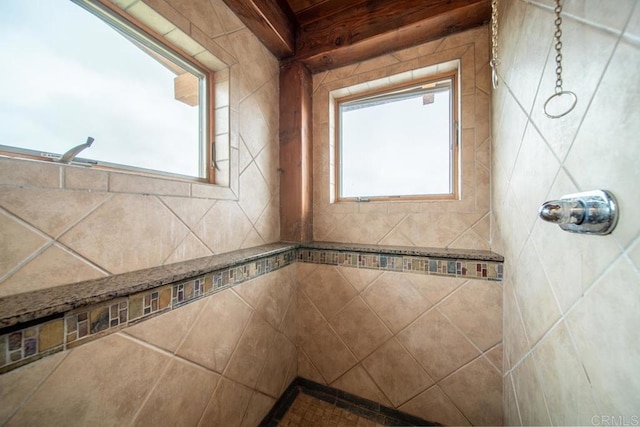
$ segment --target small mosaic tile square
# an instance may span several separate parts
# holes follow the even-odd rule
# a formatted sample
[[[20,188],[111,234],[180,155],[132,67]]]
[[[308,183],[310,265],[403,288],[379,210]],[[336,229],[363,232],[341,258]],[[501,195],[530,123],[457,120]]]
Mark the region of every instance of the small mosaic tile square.
[[[63,323],[63,319],[57,319],[37,325],[31,326],[5,334],[0,336],[0,372],[4,372],[3,367],[10,365],[21,366],[24,362],[42,354],[61,350],[64,338]]]
[[[68,344],[87,338],[94,338],[97,336],[102,336],[102,333],[111,329],[115,330],[128,325],[129,307],[129,299],[120,299],[75,310],[65,315],[64,322],[66,328],[65,337],[65,343]]]
[[[171,288],[171,308],[175,308],[201,298],[205,295],[205,285],[206,281],[204,276],[189,281],[173,285]],[[153,305],[148,309],[153,310]],[[154,311],[150,311],[148,312],[153,313]],[[156,312],[159,308],[155,310]]]

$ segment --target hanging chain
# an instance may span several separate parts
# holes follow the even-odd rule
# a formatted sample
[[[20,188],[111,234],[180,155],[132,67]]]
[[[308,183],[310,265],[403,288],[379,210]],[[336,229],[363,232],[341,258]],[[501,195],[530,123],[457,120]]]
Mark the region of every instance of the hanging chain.
[[[554,32],[556,56],[555,58],[556,64],[556,76],[555,93],[558,94],[562,92],[562,51],[561,53],[562,45],[561,37],[562,35],[562,31],[561,27],[562,23],[562,19],[561,15],[562,9],[561,0],[556,0],[555,15],[556,15],[555,24],[555,34]]]
[[[556,72],[555,92],[544,104],[543,109],[546,116],[552,119],[556,119],[564,116],[570,112],[575,108],[577,101],[577,95],[570,91],[563,91],[562,66],[562,49],[563,45],[561,40],[562,34],[562,19],[561,15],[562,11],[562,7],[561,0],[556,0],[556,6],[554,10],[555,14],[555,30],[554,34],[556,55],[555,57],[556,67],[555,74]],[[570,102],[562,104],[561,97]],[[559,111],[557,105],[560,104]]]
[[[497,0],[492,0],[491,4],[492,10],[491,21],[492,43],[491,50],[492,48],[492,58],[490,61],[490,65],[492,69],[492,80],[493,88],[496,89],[498,85],[497,70],[497,66],[499,65],[498,52],[498,9]]]

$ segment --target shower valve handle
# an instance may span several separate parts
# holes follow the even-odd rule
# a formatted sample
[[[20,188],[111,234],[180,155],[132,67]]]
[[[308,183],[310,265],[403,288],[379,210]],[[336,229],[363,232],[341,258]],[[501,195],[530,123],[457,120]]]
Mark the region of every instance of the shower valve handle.
[[[617,203],[613,195],[605,189],[567,195],[558,200],[544,202],[539,211],[540,218],[548,222],[558,224],[563,230],[576,233],[602,235],[610,234],[616,226],[618,219],[618,210]]]

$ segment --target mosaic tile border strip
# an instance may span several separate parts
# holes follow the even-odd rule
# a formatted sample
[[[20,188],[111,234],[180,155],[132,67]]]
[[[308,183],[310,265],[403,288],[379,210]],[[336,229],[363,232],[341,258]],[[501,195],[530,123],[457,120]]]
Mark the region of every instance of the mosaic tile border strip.
[[[69,311],[52,320],[44,319],[30,323],[41,322],[34,325],[16,325],[0,336],[0,374],[32,362],[50,354],[72,348],[190,303],[201,299],[239,284],[285,267],[296,262],[296,250],[294,249],[231,267],[211,272],[192,279],[158,287],[115,299]]]
[[[296,262],[322,264],[389,271],[499,281],[503,279],[503,263],[498,261],[459,259],[445,259],[414,254],[406,255],[395,253],[374,253],[366,251],[306,248],[302,245],[275,254],[239,261],[235,265],[199,275],[195,277],[75,309],[56,315],[5,328],[0,336],[0,374],[24,365],[53,353],[69,349],[219,292],[244,282],[280,269]]]
[[[304,248],[298,250],[297,261],[308,263],[323,264],[388,271],[446,276],[462,278],[499,281],[503,280],[503,263],[495,261],[460,259],[446,259],[412,255],[388,254],[376,254],[360,251],[338,251],[330,249],[308,249]]]

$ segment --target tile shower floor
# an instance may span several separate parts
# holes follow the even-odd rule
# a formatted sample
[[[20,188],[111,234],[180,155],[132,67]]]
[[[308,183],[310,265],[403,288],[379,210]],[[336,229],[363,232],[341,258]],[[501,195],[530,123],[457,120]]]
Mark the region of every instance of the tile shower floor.
[[[352,426],[356,427],[399,426],[424,426],[441,425],[423,420],[393,409],[382,406],[372,401],[326,386],[301,378],[297,377],[286,390],[270,412],[261,423],[260,427],[315,427]]]
[[[382,425],[345,409],[339,407],[334,403],[329,403],[301,392],[295,400],[282,419],[278,422],[278,426],[289,427],[344,426],[371,427],[383,426]]]

